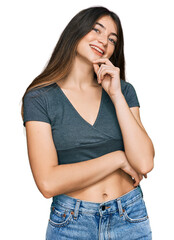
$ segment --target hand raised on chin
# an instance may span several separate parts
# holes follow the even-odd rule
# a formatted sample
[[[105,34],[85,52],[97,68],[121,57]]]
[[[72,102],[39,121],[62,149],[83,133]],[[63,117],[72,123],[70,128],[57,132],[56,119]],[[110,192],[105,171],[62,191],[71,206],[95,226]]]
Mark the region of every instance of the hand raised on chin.
[[[114,66],[108,58],[99,58],[101,59],[94,60],[93,63],[94,70],[97,76],[98,83],[101,84],[104,89],[108,94],[111,97],[121,92],[120,73],[120,68]]]

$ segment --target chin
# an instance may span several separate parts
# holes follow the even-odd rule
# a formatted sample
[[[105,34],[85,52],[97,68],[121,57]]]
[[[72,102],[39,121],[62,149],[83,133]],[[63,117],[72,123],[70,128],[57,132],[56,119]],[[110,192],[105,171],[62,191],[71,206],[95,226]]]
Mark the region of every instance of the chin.
[[[81,60],[86,62],[91,65],[93,64],[93,61],[101,58],[106,58],[106,56],[105,55],[101,56],[97,55],[98,54],[88,52],[84,52],[82,53],[78,52],[78,58],[79,56]]]

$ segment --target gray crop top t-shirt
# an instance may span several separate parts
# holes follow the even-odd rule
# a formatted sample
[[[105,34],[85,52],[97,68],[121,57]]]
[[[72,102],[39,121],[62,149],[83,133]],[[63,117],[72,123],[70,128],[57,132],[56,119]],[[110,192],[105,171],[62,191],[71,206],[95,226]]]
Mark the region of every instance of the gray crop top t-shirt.
[[[88,160],[99,157],[110,152],[118,150],[124,151],[124,145],[121,130],[117,118],[115,108],[112,101],[106,91],[102,87],[102,97],[98,114],[94,124],[92,125],[82,118],[80,114],[76,110],[66,96],[61,88],[55,83],[48,86],[35,89],[33,89],[26,94],[24,98],[24,118],[23,125],[25,126],[25,121],[41,121],[49,123],[51,125],[53,140],[57,151],[59,164],[69,164]],[[135,89],[132,84],[121,79],[121,89],[124,96],[129,107],[140,106]]]

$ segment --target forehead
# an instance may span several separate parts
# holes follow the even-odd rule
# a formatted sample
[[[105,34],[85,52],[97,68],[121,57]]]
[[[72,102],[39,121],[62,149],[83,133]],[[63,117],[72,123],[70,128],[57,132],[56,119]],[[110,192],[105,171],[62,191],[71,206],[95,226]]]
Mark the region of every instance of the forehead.
[[[109,16],[103,16],[99,18],[95,21],[101,23],[108,31],[117,33],[117,26],[113,19]]]

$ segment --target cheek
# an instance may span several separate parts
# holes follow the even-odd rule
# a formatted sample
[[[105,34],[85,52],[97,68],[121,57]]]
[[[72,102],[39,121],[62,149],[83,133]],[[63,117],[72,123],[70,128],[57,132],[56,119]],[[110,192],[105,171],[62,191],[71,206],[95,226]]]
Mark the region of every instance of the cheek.
[[[90,42],[96,40],[96,34],[95,33],[91,31],[92,32],[90,32],[86,35],[84,39],[86,42],[87,43],[89,44]]]
[[[78,54],[79,54],[86,57],[89,53],[90,49],[89,43],[86,41],[82,41],[82,43],[81,41],[77,47],[77,50]]]
[[[80,51],[81,52],[84,47],[85,42],[84,44],[85,41],[83,40],[81,40],[78,45],[77,47],[77,51]]]
[[[82,42],[78,45],[77,50],[78,51],[82,53],[83,52],[87,49],[86,46],[87,48],[87,43],[88,42],[84,41]]]
[[[107,51],[107,54],[109,58],[112,56],[115,50],[115,47],[111,46],[110,46]]]
[[[77,48],[77,50],[82,50],[86,48],[88,46],[89,46],[90,43],[93,39],[93,37],[91,33],[89,33],[82,39],[81,40],[78,45]]]

